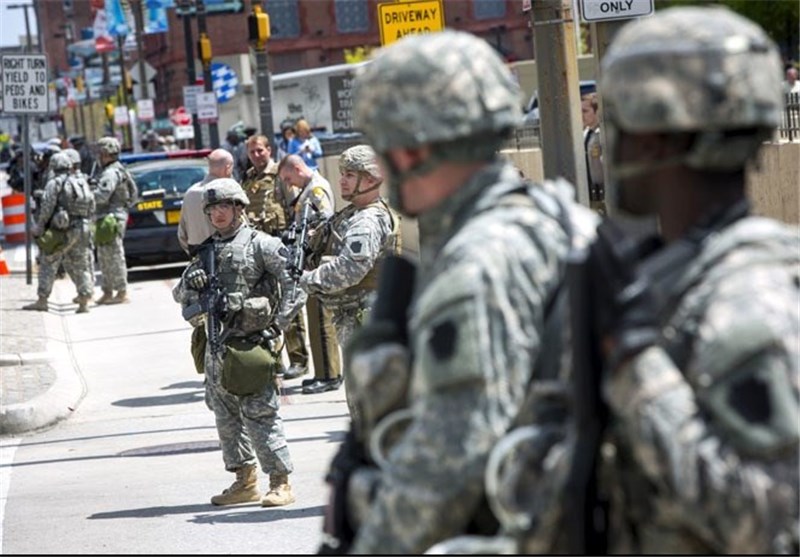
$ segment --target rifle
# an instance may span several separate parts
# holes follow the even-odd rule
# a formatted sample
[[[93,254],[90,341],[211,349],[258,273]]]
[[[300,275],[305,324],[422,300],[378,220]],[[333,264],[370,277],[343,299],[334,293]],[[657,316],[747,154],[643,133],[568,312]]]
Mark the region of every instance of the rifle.
[[[227,313],[227,297],[221,287],[216,267],[216,255],[213,242],[201,246],[197,252],[203,268],[207,271],[208,281],[206,286],[200,293],[199,301],[184,308],[183,316],[187,321],[201,313],[205,313],[208,326],[207,338],[212,355],[217,355],[221,354],[224,337],[221,333],[221,321]]]
[[[369,349],[383,342],[397,342],[408,346],[407,312],[412,299],[415,279],[415,265],[405,258],[389,254],[381,265],[376,299],[367,322],[360,331],[368,333],[360,335],[365,342],[359,342],[357,331],[345,350],[349,360],[351,352]],[[365,444],[369,440],[359,440],[355,423],[351,422],[349,430],[333,461],[325,479],[330,486],[330,498],[326,509],[323,528],[323,541],[318,551],[319,555],[347,554],[356,534],[356,530],[349,520],[347,494],[350,478],[357,469],[375,465],[370,461]]]
[[[308,238],[309,214],[311,205],[308,201],[304,203],[300,221],[292,224],[288,231],[285,241],[290,247],[290,256],[287,260],[286,267],[290,274],[293,280],[292,288],[290,294],[290,299],[294,300],[298,283],[302,275],[304,269]]]

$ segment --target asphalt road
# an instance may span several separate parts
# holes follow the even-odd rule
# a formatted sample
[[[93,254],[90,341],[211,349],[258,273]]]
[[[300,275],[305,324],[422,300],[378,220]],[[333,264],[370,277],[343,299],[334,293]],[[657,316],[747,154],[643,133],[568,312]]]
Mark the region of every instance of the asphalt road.
[[[318,547],[324,506],[328,493],[322,478],[344,434],[348,418],[343,389],[317,395],[300,395],[300,378],[286,382],[281,412],[296,472],[290,477],[298,501],[283,508],[265,509],[256,504],[223,508],[211,506],[209,498],[229,485],[234,476],[224,470],[212,415],[204,404],[202,377],[194,372],[189,349],[190,332],[170,294],[181,266],[131,271],[130,304],[92,308],[88,315],[63,315],[61,319],[73,365],[84,386],[85,395],[75,412],[66,420],[45,431],[0,440],[0,554],[129,554],[238,553],[301,554],[314,553]],[[70,300],[75,290],[69,280],[58,280],[51,300]],[[267,486],[266,475],[260,473],[262,492]]]

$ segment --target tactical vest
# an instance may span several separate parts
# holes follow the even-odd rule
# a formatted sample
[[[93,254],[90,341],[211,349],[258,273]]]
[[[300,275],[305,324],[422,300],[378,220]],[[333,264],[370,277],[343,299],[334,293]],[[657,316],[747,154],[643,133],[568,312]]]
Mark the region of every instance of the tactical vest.
[[[248,217],[255,228],[274,235],[284,230],[287,225],[286,210],[278,201],[276,195],[276,175],[269,173],[261,175],[252,167],[247,173],[243,188],[250,202],[246,210]],[[268,190],[265,196],[255,195],[262,187]]]
[[[385,241],[381,255],[376,263],[362,279],[359,283],[346,289],[336,296],[345,299],[360,295],[367,291],[372,291],[377,288],[378,280],[378,261],[388,254],[400,255],[402,248],[402,240],[400,232],[400,215],[393,210],[384,199],[379,198],[362,209],[373,208],[383,208],[389,213],[392,229]],[[336,231],[342,223],[348,220],[360,209],[352,204],[332,216],[329,227],[331,231]],[[335,250],[334,234],[328,233],[326,239],[326,244],[322,255],[336,255]]]
[[[92,216],[94,201],[94,196],[87,181],[83,178],[75,175],[67,175],[62,185],[58,198],[59,205],[65,208],[71,218],[88,218]]]

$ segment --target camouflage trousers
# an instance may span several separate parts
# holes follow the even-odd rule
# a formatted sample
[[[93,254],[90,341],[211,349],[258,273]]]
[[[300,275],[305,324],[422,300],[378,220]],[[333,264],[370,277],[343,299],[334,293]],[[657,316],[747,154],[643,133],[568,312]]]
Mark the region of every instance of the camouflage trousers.
[[[222,370],[221,359],[213,358],[207,351],[206,359],[205,402],[214,413],[224,464],[227,471],[233,472],[246,465],[254,464],[257,459],[263,472],[267,474],[287,474],[294,471],[283,429],[283,422],[278,413],[279,407],[279,392],[275,382],[268,383],[262,392],[246,396],[232,395],[219,384]]]
[[[347,343],[355,330],[366,321],[370,307],[365,304],[364,306],[347,309],[338,309],[334,311],[332,320],[335,327],[339,344],[345,352],[344,358],[345,363],[349,360],[346,353],[347,347]],[[343,366],[343,373],[346,399],[351,419],[356,420],[358,417],[355,405],[351,402],[353,397],[350,393],[350,385],[352,385],[350,378],[350,371],[347,365]]]
[[[93,276],[87,265],[89,260],[87,254],[91,248],[91,241],[88,221],[79,222],[67,231],[67,242],[66,247],[51,255],[39,254],[39,267],[37,293],[39,297],[48,298],[52,291],[58,269],[62,264],[75,286],[79,296],[90,297],[93,293]]]
[[[96,245],[98,262],[102,275],[101,284],[103,291],[119,291],[127,289],[127,272],[124,249],[123,240],[125,232],[125,222],[118,219],[120,229],[117,235],[112,242],[104,245]]]

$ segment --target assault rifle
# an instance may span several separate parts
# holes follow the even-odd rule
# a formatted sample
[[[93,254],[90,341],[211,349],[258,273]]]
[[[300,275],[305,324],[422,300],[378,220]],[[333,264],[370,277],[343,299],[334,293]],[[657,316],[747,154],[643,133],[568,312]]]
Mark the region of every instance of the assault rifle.
[[[221,332],[222,322],[227,313],[227,297],[221,287],[216,267],[216,256],[213,242],[201,245],[198,249],[197,254],[208,277],[207,285],[200,293],[199,301],[184,308],[183,316],[187,321],[200,314],[205,313],[208,326],[207,336],[212,355],[221,355],[223,339]]]
[[[290,294],[290,299],[294,300],[298,283],[302,275],[305,265],[306,252],[308,248],[308,238],[309,214],[311,207],[311,203],[307,201],[304,204],[299,223],[295,222],[289,228],[284,241],[289,247],[290,255],[287,259],[286,267],[290,274],[293,280],[292,288]]]

